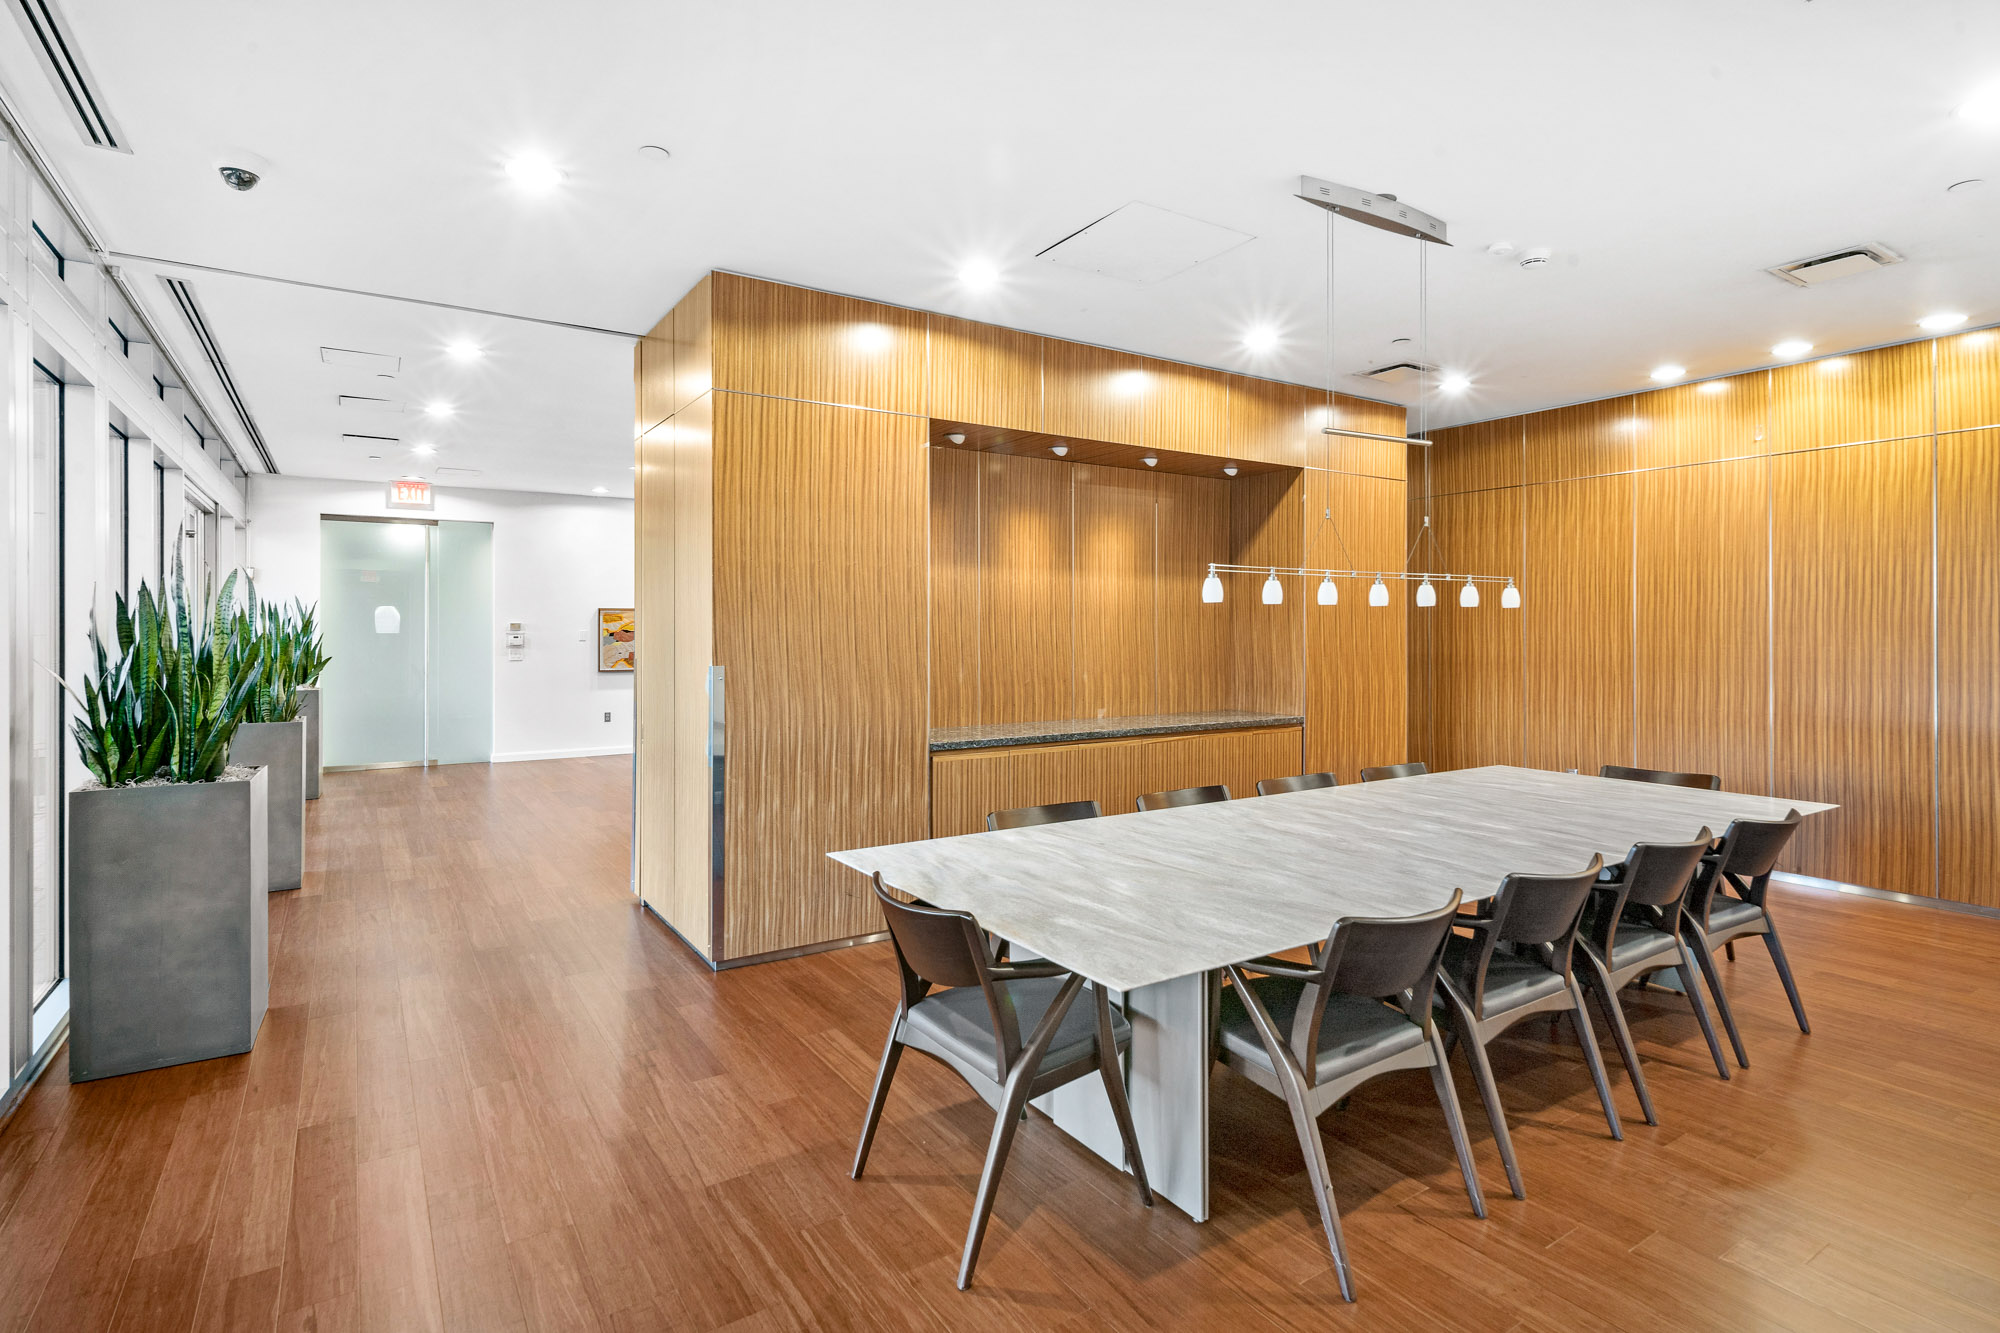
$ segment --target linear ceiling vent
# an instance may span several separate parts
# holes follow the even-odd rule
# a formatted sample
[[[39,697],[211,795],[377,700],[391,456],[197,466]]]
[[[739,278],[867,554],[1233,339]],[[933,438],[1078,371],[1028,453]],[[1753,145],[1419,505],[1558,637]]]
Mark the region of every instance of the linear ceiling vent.
[[[364,370],[383,378],[393,378],[400,372],[400,356],[324,346],[319,349],[322,362],[328,365]]]
[[[279,471],[263,437],[238,388],[219,346],[189,286],[180,279],[163,278],[164,283],[184,315],[203,353],[244,428],[266,471],[275,476]]]
[[[1400,384],[1416,380],[1420,376],[1437,377],[1437,367],[1411,362],[1399,362],[1362,373],[1362,377],[1389,384]]]
[[[1038,252],[1038,256],[1056,264],[1136,283],[1152,283],[1179,274],[1255,239],[1253,235],[1135,201],[1091,223]]]
[[[51,0],[10,0],[40,62],[61,97],[70,117],[85,139],[99,148],[127,153],[131,150],[120,127],[111,115],[84,62],[68,24]]]
[[[400,400],[369,396],[351,395],[338,395],[338,406],[343,409],[391,413],[400,413],[404,411],[404,403]]]
[[[1810,287],[1835,279],[1876,270],[1902,261],[1902,255],[1879,243],[1855,247],[1851,247],[1770,268],[1766,271],[1786,282],[1799,287]]]

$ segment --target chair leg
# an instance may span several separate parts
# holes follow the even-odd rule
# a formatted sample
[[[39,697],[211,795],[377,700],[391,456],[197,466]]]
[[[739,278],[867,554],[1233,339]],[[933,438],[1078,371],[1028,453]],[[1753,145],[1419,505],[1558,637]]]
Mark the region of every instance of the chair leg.
[[[1079,973],[1070,975],[1009,1072],[980,1181],[957,1282],[960,1290],[968,1287],[990,1215],[998,1185],[1016,1128],[1021,1120],[1038,1067],[1062,1019],[1085,981]]]
[[[1453,1020],[1453,1028],[1466,1052],[1478,1092],[1488,1118],[1513,1197],[1525,1200],[1525,1192],[1500,1096],[1487,1054],[1476,1033],[1474,1020],[1469,1009],[1456,993],[1447,987],[1440,986]]]
[[[1749,1064],[1746,1051],[1740,1036],[1705,934],[1691,919],[1685,939],[1705,979],[1740,1068],[1748,1068]]]
[[[1108,993],[1104,988],[1093,985],[1097,1011],[1097,1036],[1100,1073],[1110,1105],[1122,1139],[1129,1167],[1135,1179],[1142,1203],[1149,1208],[1154,1204],[1132,1119],[1113,1029]]]
[[[1271,1016],[1241,970],[1233,966],[1227,970],[1271,1058],[1296,1131],[1334,1263],[1342,1297],[1349,1302],[1355,1301],[1353,1281],[1324,1148],[1316,1118],[1312,1113],[1304,1073],[1291,1049],[1277,1031]]]
[[[1576,953],[1583,958],[1590,981],[1588,989],[1597,993],[1607,1022],[1640,1104],[1644,1118],[1649,1125],[1657,1125],[1658,1121],[1628,1024],[1622,1010],[1622,1004],[1607,972],[1597,958],[1586,949],[1579,948]]]
[[[850,1177],[858,1180],[861,1176],[872,1145],[889,1087],[900,1059],[902,1045],[899,1039],[902,1011],[900,1004],[891,1027],[865,1116],[864,1123]]]
[[[1604,1111],[1610,1133],[1614,1140],[1623,1141],[1622,1129],[1581,989],[1571,975],[1569,979],[1569,990],[1572,1003],[1570,1015]]]
[[[1797,1022],[1801,1032],[1809,1035],[1811,1030],[1803,1009],[1794,979],[1776,929],[1767,912],[1765,918],[1766,931],[1764,939],[1785,989]]]
[[[1435,1089],[1446,1119],[1474,1216],[1485,1219],[1487,1212],[1476,1174],[1470,1145],[1442,1041],[1433,1022],[1429,1036],[1434,1062],[1431,1070]],[[1510,1172],[1510,1182],[1518,1180],[1518,1172]],[[1516,1186],[1517,1197],[1523,1197]]]
[[[1682,962],[1676,969],[1683,991],[1689,1001],[1703,1034],[1720,1077],[1724,1081],[1732,1080],[1728,1065],[1701,996],[1696,978],[1696,965],[1684,938],[1678,941]]]

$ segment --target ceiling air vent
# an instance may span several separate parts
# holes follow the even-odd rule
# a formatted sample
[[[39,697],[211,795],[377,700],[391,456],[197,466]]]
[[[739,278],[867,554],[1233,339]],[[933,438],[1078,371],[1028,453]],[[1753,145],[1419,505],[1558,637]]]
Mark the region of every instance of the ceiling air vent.
[[[183,314],[201,350],[237,415],[265,470],[274,475],[279,472],[265,440],[240,391],[217,341],[190,287],[181,279],[163,278],[164,283]]]
[[[1437,367],[1411,362],[1399,362],[1364,372],[1362,377],[1389,384],[1401,384],[1415,380],[1420,376],[1436,377]]]
[[[1799,287],[1815,286],[1835,279],[1875,270],[1902,261],[1903,256],[1880,243],[1847,248],[1773,267],[1766,271],[1786,282]]]
[[[1038,252],[1038,257],[1053,263],[1135,283],[1154,283],[1188,270],[1254,239],[1250,234],[1135,201],[1091,223]]]
[[[67,22],[51,0],[9,0],[39,60],[57,90],[74,124],[89,142],[101,148],[127,153],[131,151],[119,126],[109,112],[83,60]]]

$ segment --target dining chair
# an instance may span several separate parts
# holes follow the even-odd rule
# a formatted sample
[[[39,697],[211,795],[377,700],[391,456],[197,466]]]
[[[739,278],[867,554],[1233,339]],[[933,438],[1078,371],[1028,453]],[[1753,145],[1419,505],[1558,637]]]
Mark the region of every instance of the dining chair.
[[[1103,812],[1096,799],[1055,803],[990,812],[986,817],[987,830],[991,831],[1027,827],[1101,817]]]
[[[890,895],[879,872],[872,875],[875,894],[888,924],[902,988],[868,1107],[851,1175],[862,1176],[893,1074],[906,1047],[936,1058],[959,1075],[997,1113],[956,1283],[961,1290],[969,1285],[1012,1139],[1029,1100],[1094,1072],[1101,1077],[1143,1205],[1153,1203],[1129,1109],[1120,1064],[1132,1036],[1128,1020],[1110,1004],[1107,990],[1091,984],[1092,1006],[1073,1005],[1086,983],[1083,976],[1046,961],[1001,963],[989,956],[983,932],[972,914],[907,903]]]
[[[1705,826],[1691,843],[1635,843],[1622,863],[1611,868],[1611,880],[1595,885],[1579,953],[1584,963],[1580,970],[1586,988],[1597,995],[1648,1123],[1658,1122],[1619,997],[1626,985],[1662,970],[1675,971],[1699,1024],[1720,1077],[1727,1082],[1732,1077],[1695,980],[1696,966],[1680,925],[1685,899],[1702,857],[1713,844],[1712,832]]]
[[[1690,888],[1682,920],[1684,933],[1703,973],[1740,1067],[1748,1068],[1747,1055],[1715,965],[1713,949],[1724,945],[1732,959],[1735,939],[1761,934],[1786,992],[1801,1033],[1811,1032],[1767,899],[1769,877],[1797,831],[1803,817],[1792,809],[1782,821],[1734,820],[1726,830],[1719,848],[1705,856]]]
[[[1369,782],[1423,775],[1429,771],[1423,762],[1410,762],[1391,765],[1361,768],[1360,777],[1363,782]]]
[[[1353,1284],[1318,1117],[1366,1081],[1395,1070],[1428,1069],[1448,1127],[1474,1215],[1486,1215],[1441,1036],[1432,1017],[1432,993],[1439,974],[1439,960],[1462,898],[1454,891],[1451,901],[1437,911],[1404,918],[1342,918],[1336,922],[1311,965],[1262,956],[1225,968],[1231,984],[1220,999],[1220,1061],[1256,1085],[1281,1097],[1289,1108],[1345,1300],[1354,1300]]]
[[[1599,777],[1715,791],[1722,790],[1719,775],[1689,772],[1679,772],[1607,764],[1600,767]]]
[[[1330,788],[1338,785],[1336,775],[1323,772],[1261,780],[1256,784],[1258,796]]]
[[[1137,810],[1142,811],[1151,811],[1172,808],[1229,801],[1232,797],[1226,785],[1210,785],[1155,792],[1137,797]]]
[[[1460,916],[1450,924],[1473,933],[1448,939],[1440,972],[1439,1003],[1451,1017],[1454,1039],[1465,1047],[1514,1197],[1526,1197],[1486,1047],[1495,1037],[1527,1017],[1540,1013],[1567,1012],[1577,1035],[1612,1137],[1622,1141],[1622,1129],[1589,1019],[1585,996],[1573,973],[1572,958],[1583,912],[1603,864],[1595,854],[1586,870],[1566,875],[1509,874],[1482,914]]]

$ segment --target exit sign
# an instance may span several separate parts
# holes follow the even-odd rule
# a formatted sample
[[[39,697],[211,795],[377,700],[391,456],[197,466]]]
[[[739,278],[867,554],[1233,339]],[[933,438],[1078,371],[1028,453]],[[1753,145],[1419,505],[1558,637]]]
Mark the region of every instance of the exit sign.
[[[412,479],[401,479],[390,482],[387,503],[390,508],[430,510],[434,508],[431,484],[427,481]]]

